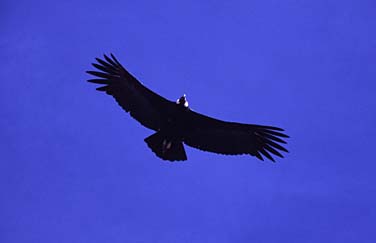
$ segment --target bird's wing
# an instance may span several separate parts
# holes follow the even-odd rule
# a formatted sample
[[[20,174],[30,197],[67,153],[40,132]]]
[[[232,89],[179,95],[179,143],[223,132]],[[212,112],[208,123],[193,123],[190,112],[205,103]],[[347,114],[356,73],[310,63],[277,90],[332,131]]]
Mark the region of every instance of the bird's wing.
[[[281,145],[287,143],[281,138],[288,138],[288,136],[282,133],[283,129],[277,127],[246,124],[231,122],[226,122],[203,115],[193,111],[188,111],[186,119],[189,119],[190,132],[184,136],[184,142],[189,146],[205,151],[228,155],[249,154],[257,157],[258,159],[263,160],[263,156],[275,162],[271,154],[284,158],[283,156],[279,151],[289,152]]]
[[[128,72],[111,53],[111,58],[105,55],[104,56],[104,60],[97,58],[96,59],[98,63],[91,64],[100,71],[88,71],[86,72],[97,77],[87,81],[90,82],[105,85],[96,89],[99,91],[103,91],[112,96],[113,96],[119,105],[134,118],[146,127],[155,130],[159,130],[163,121],[163,112],[173,105],[174,103],[155,93],[146,87]]]

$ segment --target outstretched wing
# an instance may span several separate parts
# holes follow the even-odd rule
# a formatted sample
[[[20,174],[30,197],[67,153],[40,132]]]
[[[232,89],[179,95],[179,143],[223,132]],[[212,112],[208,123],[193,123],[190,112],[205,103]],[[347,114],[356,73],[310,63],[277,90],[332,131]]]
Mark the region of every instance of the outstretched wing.
[[[146,127],[155,130],[159,130],[163,121],[163,115],[164,111],[174,104],[174,103],[155,93],[144,86],[124,68],[112,53],[110,58],[104,54],[104,60],[97,58],[96,59],[98,63],[91,64],[100,71],[86,71],[88,73],[97,77],[98,78],[87,80],[90,82],[105,85],[96,89],[99,91],[103,91],[112,96],[113,96],[119,105],[134,118]]]
[[[189,119],[190,132],[184,136],[184,142],[189,146],[202,150],[222,154],[230,155],[249,154],[255,156],[260,160],[264,160],[263,156],[274,162],[275,161],[271,154],[278,156],[282,158],[284,157],[279,151],[289,152],[281,145],[287,143],[281,138],[288,138],[288,136],[282,133],[283,129],[277,127],[246,124],[231,122],[227,122],[216,119],[191,111],[187,112],[187,119]]]

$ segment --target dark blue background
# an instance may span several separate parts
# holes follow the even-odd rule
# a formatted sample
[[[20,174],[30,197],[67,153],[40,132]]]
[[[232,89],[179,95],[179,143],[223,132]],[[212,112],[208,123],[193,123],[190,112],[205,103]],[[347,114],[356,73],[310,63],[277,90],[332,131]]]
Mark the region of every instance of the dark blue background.
[[[313,242],[376,242],[374,231],[376,214],[375,163],[374,155],[376,88],[376,1],[302,1],[298,0],[214,1],[7,1],[0,3],[0,54],[1,60],[0,85],[0,239],[1,243],[22,242]],[[85,72],[96,57],[112,51],[124,65],[150,88],[173,101],[186,92],[191,108],[220,119],[284,127],[290,136],[288,148],[291,152],[277,163],[261,162],[250,156],[226,157],[186,148],[189,160],[182,163],[168,163],[157,158],[142,140],[152,132],[142,127],[120,108],[112,98],[95,91],[95,86],[84,81],[89,78]]]

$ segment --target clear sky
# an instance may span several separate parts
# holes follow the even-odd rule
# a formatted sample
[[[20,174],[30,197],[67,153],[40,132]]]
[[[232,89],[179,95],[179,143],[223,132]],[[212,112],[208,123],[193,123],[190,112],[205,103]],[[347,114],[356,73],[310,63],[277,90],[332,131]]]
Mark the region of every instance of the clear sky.
[[[289,242],[376,242],[374,230],[376,222],[375,138],[376,134],[376,1],[320,0],[191,1],[22,1],[3,0],[0,4],[0,55],[2,62],[0,69],[0,242],[5,243],[145,242]],[[251,156],[227,157],[187,148],[188,161],[180,163],[165,162],[156,157],[142,140],[153,132],[141,126],[120,108],[111,97],[95,91],[95,86],[86,82],[93,58],[113,52],[127,69],[151,89],[172,100],[186,93],[190,105],[195,111],[226,120],[283,127],[291,137],[287,146],[291,153],[276,163],[262,162]]]

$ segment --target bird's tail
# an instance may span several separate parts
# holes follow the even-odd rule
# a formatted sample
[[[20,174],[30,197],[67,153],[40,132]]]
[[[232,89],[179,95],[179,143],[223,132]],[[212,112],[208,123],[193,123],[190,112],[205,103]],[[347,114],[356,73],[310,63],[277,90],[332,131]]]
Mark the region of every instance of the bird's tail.
[[[187,160],[187,158],[184,147],[182,142],[169,138],[161,132],[157,132],[152,135],[144,139],[148,146],[156,155],[164,160],[175,161],[182,161]]]

